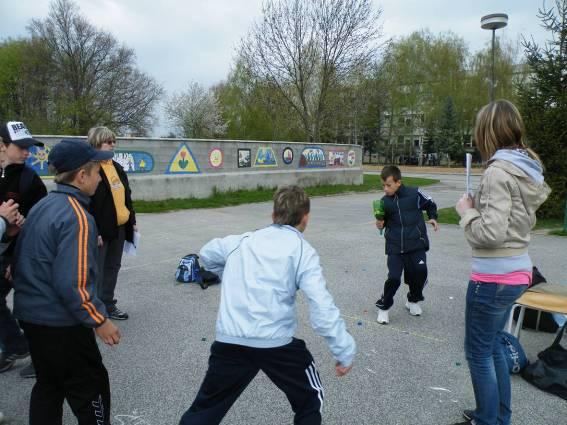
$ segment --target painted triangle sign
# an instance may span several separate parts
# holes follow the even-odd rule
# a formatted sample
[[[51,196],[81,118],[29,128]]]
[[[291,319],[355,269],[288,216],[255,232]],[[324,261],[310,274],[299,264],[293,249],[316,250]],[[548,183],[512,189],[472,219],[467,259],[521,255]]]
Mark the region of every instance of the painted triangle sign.
[[[197,162],[189,147],[184,143],[179,147],[179,148],[174,156],[170,162],[166,171],[166,174],[180,174],[201,173]]]

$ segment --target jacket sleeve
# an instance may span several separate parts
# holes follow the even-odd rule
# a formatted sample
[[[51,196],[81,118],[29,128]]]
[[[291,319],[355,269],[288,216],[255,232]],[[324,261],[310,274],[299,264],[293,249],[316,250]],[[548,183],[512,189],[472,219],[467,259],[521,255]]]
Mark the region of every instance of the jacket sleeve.
[[[199,253],[199,259],[200,263],[205,269],[214,273],[221,277],[228,257],[240,244],[244,238],[248,237],[249,233],[246,233],[242,235],[233,235],[222,238],[216,238],[210,241],[202,247]]]
[[[438,216],[437,211],[437,206],[431,197],[431,196],[424,192],[420,189],[418,189],[418,208],[423,211],[426,211],[428,218],[437,220]]]
[[[356,351],[356,345],[352,337],[347,330],[345,322],[340,316],[340,312],[327,289],[318,254],[307,242],[303,241],[303,251],[299,266],[297,280],[299,289],[301,289],[307,298],[309,305],[310,321],[315,332],[324,337],[335,360],[343,366],[347,367],[352,364]]]
[[[30,189],[30,193],[27,199],[27,208],[26,215],[33,206],[40,201],[43,197],[47,196],[47,190],[45,185],[42,180],[38,175],[34,173],[33,182]]]
[[[97,269],[96,261],[97,249],[97,236],[94,221],[88,218],[86,213],[76,200],[70,199],[69,219],[59,224],[57,244],[57,252],[53,264],[52,281],[55,289],[68,310],[79,321],[86,327],[99,327],[106,319],[107,313],[103,304],[95,295],[95,285]]]
[[[505,239],[507,234],[508,224],[512,203],[511,194],[506,182],[506,172],[494,167],[489,167],[484,174],[474,208],[467,210],[460,220],[460,226],[464,228],[466,238],[470,245],[475,248],[496,248],[501,246]]]

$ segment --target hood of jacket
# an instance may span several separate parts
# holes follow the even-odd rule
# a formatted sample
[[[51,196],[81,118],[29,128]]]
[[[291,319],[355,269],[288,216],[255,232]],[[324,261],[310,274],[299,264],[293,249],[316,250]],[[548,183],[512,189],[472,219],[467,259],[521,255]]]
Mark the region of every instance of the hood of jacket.
[[[531,214],[535,212],[547,198],[550,194],[551,190],[544,180],[543,172],[543,168],[540,162],[530,157],[527,151],[519,149],[515,150],[509,149],[501,149],[496,152],[488,162],[489,166],[499,167],[514,176],[518,184],[526,210]]]

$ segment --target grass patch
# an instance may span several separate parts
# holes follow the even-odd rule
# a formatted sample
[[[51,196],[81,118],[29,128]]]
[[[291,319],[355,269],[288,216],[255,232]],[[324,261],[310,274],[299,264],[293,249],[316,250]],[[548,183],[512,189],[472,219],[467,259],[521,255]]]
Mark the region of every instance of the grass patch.
[[[171,199],[160,201],[134,201],[134,208],[137,213],[153,213],[170,211],[175,210],[205,208],[214,208],[252,203],[271,201],[275,188],[264,188],[260,187],[255,190],[243,190],[224,192],[215,192],[211,197],[202,199],[193,198],[185,199]],[[379,175],[363,174],[363,185],[325,185],[310,187],[305,189],[310,196],[322,196],[353,192],[366,192],[381,189],[381,181]],[[413,178],[408,177],[403,179],[404,183],[409,186],[425,186],[438,183],[439,179]]]
[[[559,219],[538,219],[534,230],[550,230],[549,233],[551,235],[563,236],[567,236],[567,232],[562,229],[563,225],[563,221]],[[444,224],[454,224],[459,225],[460,217],[454,208],[455,207],[449,207],[447,208],[443,208],[438,210],[438,222]]]

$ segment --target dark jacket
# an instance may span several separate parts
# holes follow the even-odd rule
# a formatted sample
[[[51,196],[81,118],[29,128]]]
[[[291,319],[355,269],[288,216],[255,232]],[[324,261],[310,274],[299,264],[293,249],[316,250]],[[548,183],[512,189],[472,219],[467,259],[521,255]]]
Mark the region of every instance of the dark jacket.
[[[402,185],[393,196],[383,196],[385,212],[385,228],[386,250],[386,255],[409,253],[422,250],[428,251],[429,247],[429,242],[425,223],[422,211],[427,211],[427,215],[429,219],[437,219],[437,207],[433,200],[419,189]]]
[[[53,191],[36,205],[29,214],[23,227],[16,245],[14,272],[14,314],[18,319],[34,324],[57,327],[81,325],[89,327],[98,327],[104,322],[107,315],[104,305],[95,295],[95,288],[97,268],[97,234],[94,219],[86,210],[90,198],[74,187],[65,185],[57,185],[57,189]]]
[[[10,164],[2,170],[0,177],[0,203],[13,199],[19,206],[18,210],[22,215],[26,217],[31,209],[36,203],[47,195],[47,190],[41,178],[32,170],[33,176],[28,188],[25,191],[25,193],[20,193],[21,189],[20,181],[24,167],[27,167],[23,164]],[[4,253],[8,257],[12,255],[14,250],[15,241],[12,242]]]
[[[118,237],[117,215],[109,182],[101,167],[100,173],[102,180],[95,193],[91,198],[90,211],[94,218],[98,229],[98,233],[104,241],[110,241]],[[133,228],[136,223],[135,213],[133,207],[131,196],[131,191],[126,173],[121,165],[115,161],[112,161],[117,171],[117,173],[125,189],[125,203],[127,208],[130,212],[129,220],[125,225],[125,240],[133,242]]]

